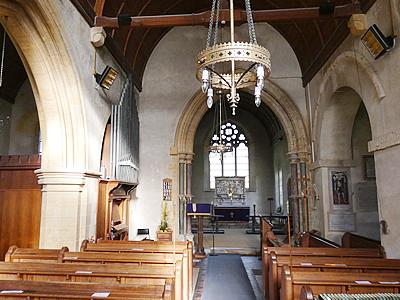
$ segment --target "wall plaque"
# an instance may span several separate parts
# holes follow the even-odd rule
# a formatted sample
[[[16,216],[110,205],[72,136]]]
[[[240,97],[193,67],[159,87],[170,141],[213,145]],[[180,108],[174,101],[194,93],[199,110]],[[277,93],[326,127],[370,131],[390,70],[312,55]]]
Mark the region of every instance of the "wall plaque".
[[[334,231],[341,231],[345,232],[348,231],[350,232],[355,231],[355,214],[353,213],[328,213],[329,225],[329,230]]]

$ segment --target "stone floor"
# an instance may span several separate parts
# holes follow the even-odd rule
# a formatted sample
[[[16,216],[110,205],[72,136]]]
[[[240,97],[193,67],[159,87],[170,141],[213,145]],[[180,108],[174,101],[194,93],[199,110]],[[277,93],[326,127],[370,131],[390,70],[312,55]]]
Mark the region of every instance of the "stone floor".
[[[256,234],[246,234],[246,228],[220,228],[224,230],[224,234],[215,234],[214,239],[215,253],[226,253],[246,255],[254,255],[258,254],[260,247],[260,236]],[[212,234],[204,234],[204,246],[206,253],[212,252]]]
[[[214,236],[215,254],[237,254],[241,255],[241,259],[255,296],[257,300],[263,300],[262,264],[259,256],[255,255],[259,254],[260,244],[260,236],[255,234],[246,234],[246,228],[226,226],[222,228],[225,232],[224,234],[215,234]],[[195,291],[193,298],[195,300],[214,300],[209,297],[205,298],[204,292],[207,283],[206,280],[208,268],[208,257],[200,261],[195,261],[195,266],[198,267],[198,278]],[[204,247],[207,254],[213,253],[212,240],[212,234],[204,234]],[[218,259],[219,256],[217,256],[212,259]],[[218,300],[222,298],[214,298]]]

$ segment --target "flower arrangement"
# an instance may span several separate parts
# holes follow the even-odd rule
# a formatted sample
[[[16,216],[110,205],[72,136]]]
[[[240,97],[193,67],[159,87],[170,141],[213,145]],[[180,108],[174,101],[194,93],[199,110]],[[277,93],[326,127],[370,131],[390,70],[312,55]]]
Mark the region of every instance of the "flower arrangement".
[[[159,227],[160,231],[164,232],[168,231],[168,223],[167,219],[168,215],[167,212],[167,208],[166,201],[163,201],[162,206],[162,215],[161,222]]]

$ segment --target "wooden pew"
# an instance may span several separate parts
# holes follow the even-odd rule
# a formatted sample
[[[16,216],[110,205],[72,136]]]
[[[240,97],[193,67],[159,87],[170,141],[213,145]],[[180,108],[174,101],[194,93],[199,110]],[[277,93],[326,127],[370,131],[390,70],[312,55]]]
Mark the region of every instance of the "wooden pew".
[[[188,299],[192,291],[190,286],[193,282],[192,277],[192,273],[189,269],[189,263],[188,250],[184,250],[182,254],[178,253],[174,254],[172,253],[140,253],[132,252],[134,253],[126,252],[122,253],[104,252],[69,252],[65,253],[61,260],[58,261],[61,263],[74,263],[109,264],[121,264],[152,265],[170,265],[180,262],[183,281],[182,287],[183,299]]]
[[[173,242],[159,241],[111,241],[101,240],[97,243],[90,243],[86,240],[84,240],[81,245],[80,251],[83,252],[131,252],[154,253],[182,253],[186,249],[192,249],[192,242],[176,242],[175,248]]]
[[[278,239],[273,232],[273,225],[269,221],[264,218],[261,218],[261,247],[266,246],[270,246],[277,247],[282,246],[282,244]]]
[[[311,257],[344,257],[377,258],[382,258],[383,254],[377,249],[361,249],[355,248],[351,249],[339,248],[318,248],[296,247],[264,247],[262,256],[263,268],[264,291],[265,295],[268,295],[269,287],[269,261],[268,256],[271,251],[274,251],[278,256],[288,256]]]
[[[182,254],[186,251],[188,258],[182,261],[184,268],[188,268],[188,276],[189,280],[188,287],[189,289],[188,294],[192,294],[193,278],[193,244],[189,241],[176,241],[175,243],[166,241],[126,241],[104,240],[98,240],[97,243],[91,243],[87,240],[84,240],[81,245],[80,252],[116,252],[123,253],[127,252],[150,253],[177,253]],[[186,269],[185,269],[183,275],[186,279]]]
[[[184,250],[182,254],[176,253],[134,253],[126,252],[122,253],[104,252],[63,252],[63,256],[59,255],[60,250],[49,250],[52,255],[45,256],[41,255],[43,249],[23,249],[14,247],[8,251],[11,253],[7,257],[7,262],[17,262],[24,261],[26,262],[41,261],[42,258],[46,262],[73,264],[107,264],[105,265],[118,264],[121,268],[121,264],[142,266],[147,265],[172,265],[176,264],[178,275],[182,277],[181,284],[181,288],[177,290],[182,290],[182,299],[189,299],[191,292],[190,284],[193,282],[191,278],[193,272],[189,272],[189,267],[188,250]]]
[[[301,234],[300,239],[300,243],[301,247],[313,247],[332,248],[340,248],[340,245],[337,244],[331,241],[310,232],[306,232]]]
[[[352,294],[354,300],[359,299],[361,300],[366,299],[400,299],[400,294],[388,293],[375,293],[373,294]],[[318,295],[314,295],[313,291],[312,290],[309,286],[303,286],[300,293],[300,300],[312,300],[317,299]],[[348,294],[334,294],[328,293],[330,294],[323,294],[319,296],[323,299],[329,299],[333,300],[348,299]]]
[[[19,248],[14,245],[9,248],[5,256],[5,262],[33,262],[35,261],[43,263],[53,263],[58,261],[62,256],[63,258],[64,253],[69,252],[69,250],[67,247],[63,247],[60,249],[43,249],[23,248]]]
[[[300,293],[303,286],[307,285],[313,290],[315,294],[330,293],[345,293],[349,294],[364,293],[376,293],[380,292],[391,293],[400,293],[400,273],[363,273],[341,272],[306,272],[291,270],[286,264],[282,269],[282,280],[280,292],[280,300],[296,300],[300,298]]]
[[[383,248],[380,241],[361,236],[353,233],[347,232],[345,233],[344,233],[341,240],[343,249],[344,248],[376,248],[384,250],[383,249]]]
[[[21,299],[21,298],[33,300],[40,299],[97,299],[103,297],[93,297],[93,293],[106,292],[110,293],[106,299],[116,299],[120,300],[125,299],[160,299],[171,300],[170,285],[140,286],[117,284],[112,284],[78,283],[71,283],[49,282],[35,281],[13,280],[0,280],[0,299]],[[4,291],[14,291],[14,293],[7,293]],[[15,291],[24,291],[21,293],[15,293]]]
[[[400,260],[391,259],[357,258],[307,257],[298,257],[278,256],[272,251],[269,255],[269,282],[268,289],[269,299],[278,299],[281,280],[281,273],[284,265],[290,265],[291,269],[295,271],[312,271],[335,272],[344,272],[377,273],[400,273]]]
[[[128,284],[142,286],[152,286],[165,285],[173,282],[173,289],[170,289],[174,299],[182,299],[181,293],[182,287],[182,278],[180,270],[175,271],[174,265],[168,266],[156,266],[152,265],[140,266],[128,266],[108,265],[71,264],[31,263],[0,263],[0,280],[20,280],[43,281],[72,282],[112,283],[113,284]]]

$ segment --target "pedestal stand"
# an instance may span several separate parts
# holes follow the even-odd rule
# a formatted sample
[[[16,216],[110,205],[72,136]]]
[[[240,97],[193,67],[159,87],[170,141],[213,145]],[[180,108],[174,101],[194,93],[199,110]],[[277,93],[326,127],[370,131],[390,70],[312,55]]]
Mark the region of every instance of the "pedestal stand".
[[[197,238],[197,242],[195,254],[195,258],[202,259],[206,257],[206,255],[204,251],[204,247],[203,243],[204,239],[203,217],[204,216],[199,215],[198,218],[198,223]]]

